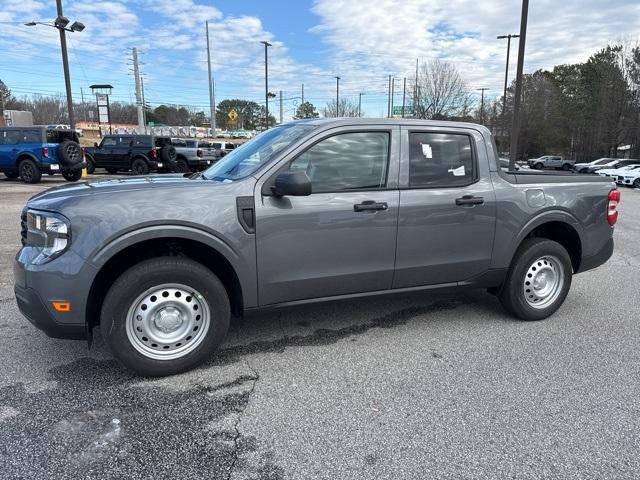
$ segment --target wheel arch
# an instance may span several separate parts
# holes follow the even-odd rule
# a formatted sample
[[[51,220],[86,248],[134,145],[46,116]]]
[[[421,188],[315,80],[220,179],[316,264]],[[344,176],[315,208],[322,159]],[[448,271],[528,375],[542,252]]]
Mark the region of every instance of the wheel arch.
[[[17,169],[21,161],[28,159],[32,160],[37,163],[35,164],[39,166],[40,166],[41,162],[37,157],[37,156],[30,152],[24,151],[17,153],[15,164],[15,168]]]
[[[579,270],[580,264],[582,259],[583,243],[582,229],[576,219],[566,212],[557,211],[546,215],[541,216],[535,219],[526,226],[518,237],[515,248],[513,250],[514,254],[525,239],[532,238],[544,238],[555,241],[564,247],[570,256],[574,272]]]
[[[93,279],[87,299],[85,316],[89,330],[99,324],[100,315],[103,301],[111,285],[120,275],[133,266],[145,260],[165,256],[184,256],[202,264],[218,276],[228,293],[233,313],[241,316],[247,302],[252,303],[246,296],[249,289],[237,263],[218,245],[214,246],[209,242],[191,235],[181,235],[174,232],[165,235],[143,234],[124,242],[120,242],[120,248],[111,248],[99,253],[94,264],[97,268],[97,272]]]

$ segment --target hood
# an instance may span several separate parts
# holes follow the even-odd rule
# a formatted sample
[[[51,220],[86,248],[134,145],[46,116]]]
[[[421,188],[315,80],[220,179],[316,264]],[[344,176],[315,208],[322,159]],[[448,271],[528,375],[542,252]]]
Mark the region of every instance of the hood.
[[[54,187],[44,191],[30,198],[27,204],[30,208],[46,210],[56,210],[67,201],[71,199],[76,200],[85,196],[107,195],[125,192],[166,188],[183,188],[188,185],[200,185],[206,180],[191,180],[180,175],[169,175],[112,179],[87,182],[81,182]]]

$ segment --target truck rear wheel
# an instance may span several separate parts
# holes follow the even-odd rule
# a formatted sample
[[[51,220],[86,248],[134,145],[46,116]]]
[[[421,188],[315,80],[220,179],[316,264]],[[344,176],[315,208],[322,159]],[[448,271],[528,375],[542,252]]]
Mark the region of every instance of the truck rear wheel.
[[[131,166],[131,168],[132,172],[136,175],[147,175],[149,172],[149,167],[146,161],[140,158],[134,160]]]
[[[20,161],[18,168],[20,177],[22,181],[29,184],[33,184],[38,183],[41,179],[42,173],[36,163],[31,159],[27,158]]]
[[[523,320],[541,320],[550,316],[563,304],[571,285],[573,268],[569,255],[562,245],[554,241],[542,238],[532,238],[524,241],[516,253],[504,284],[499,295],[499,299],[506,310],[513,315]]]
[[[128,368],[143,376],[164,376],[183,372],[203,363],[225,338],[230,323],[230,304],[225,288],[217,277],[205,267],[191,260],[179,257],[161,257],[142,262],[131,268],[119,277],[106,295],[101,312],[101,331],[106,343],[116,358]]]
[[[189,166],[186,160],[179,158],[176,163],[175,171],[179,173],[187,173],[190,171]]]

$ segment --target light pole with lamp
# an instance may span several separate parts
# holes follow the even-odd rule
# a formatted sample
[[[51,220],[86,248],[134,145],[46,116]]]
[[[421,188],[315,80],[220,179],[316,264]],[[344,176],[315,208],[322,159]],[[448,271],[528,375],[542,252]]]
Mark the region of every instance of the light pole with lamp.
[[[75,118],[73,109],[73,105],[69,67],[68,56],[65,32],[80,32],[85,29],[85,25],[77,21],[73,22],[69,28],[66,27],[71,21],[63,15],[62,0],[56,0],[57,10],[57,17],[53,23],[41,22],[37,22],[33,21],[25,24],[25,26],[30,26],[43,25],[52,27],[58,29],[60,37],[66,92],[69,121],[70,129],[75,130]]]

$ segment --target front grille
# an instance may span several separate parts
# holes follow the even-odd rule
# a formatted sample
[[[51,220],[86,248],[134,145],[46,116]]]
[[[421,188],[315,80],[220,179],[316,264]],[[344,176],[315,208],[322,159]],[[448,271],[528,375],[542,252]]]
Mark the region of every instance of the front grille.
[[[623,176],[619,176],[617,177],[618,181],[623,181],[624,179],[624,177]]]
[[[22,210],[21,219],[21,243],[23,246],[26,244],[27,236],[27,210],[26,208]]]

